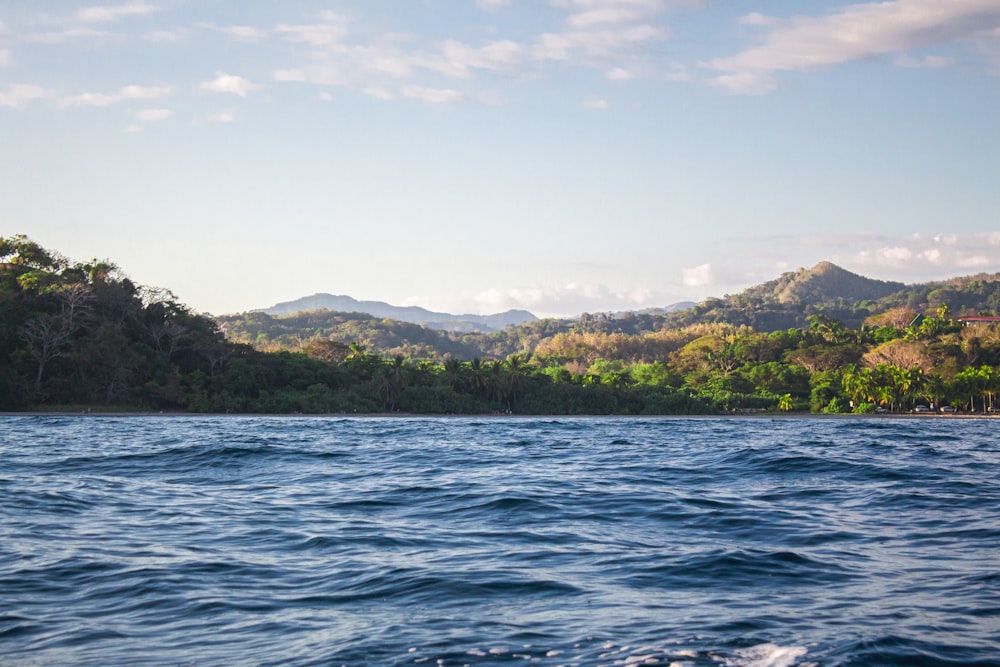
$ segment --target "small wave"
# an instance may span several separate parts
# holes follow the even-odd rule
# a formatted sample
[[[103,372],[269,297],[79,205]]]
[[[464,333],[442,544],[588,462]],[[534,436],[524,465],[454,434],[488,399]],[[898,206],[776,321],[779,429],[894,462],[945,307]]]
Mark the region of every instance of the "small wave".
[[[791,585],[806,586],[843,584],[854,576],[851,571],[838,563],[789,551],[731,550],[717,549],[709,552],[683,556],[666,563],[645,567],[633,566],[639,572],[626,576],[632,585],[665,588],[715,588],[719,589],[764,588]]]
[[[806,655],[808,651],[806,647],[796,646],[784,647],[769,643],[765,643],[734,651],[735,656],[731,658],[725,658],[723,664],[727,667],[791,667],[796,664],[798,659]]]
[[[698,667],[805,665],[997,665],[996,547],[1000,533],[1000,453],[992,424],[961,420],[657,419],[491,418],[413,419],[192,417],[171,419],[24,419],[0,422],[0,514],[0,643],[10,664],[125,665],[146,654],[163,664],[230,664],[235,656],[246,663],[292,665],[536,664],[540,667],[653,664]]]
[[[872,664],[889,667],[910,667],[917,665],[924,667],[994,667],[998,664],[995,644],[973,646],[921,640],[893,634],[889,634],[873,638],[868,638],[842,646],[833,657],[839,658],[836,664],[846,667],[867,667]]]

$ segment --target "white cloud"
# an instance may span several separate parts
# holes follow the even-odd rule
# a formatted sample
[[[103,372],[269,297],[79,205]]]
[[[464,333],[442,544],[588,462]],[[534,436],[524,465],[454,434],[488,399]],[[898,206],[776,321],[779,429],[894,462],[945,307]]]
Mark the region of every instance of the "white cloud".
[[[208,91],[233,94],[243,97],[260,87],[248,80],[240,76],[227,74],[223,72],[217,72],[217,77],[213,80],[200,83],[200,88]]]
[[[778,20],[772,17],[768,17],[756,12],[754,12],[740,17],[739,22],[744,25],[769,26],[778,22]]]
[[[17,109],[25,107],[30,103],[37,100],[46,99],[52,96],[52,92],[39,86],[30,84],[13,84],[8,87],[6,91],[0,91],[0,107],[12,108]]]
[[[141,122],[157,122],[165,120],[173,115],[172,111],[168,109],[144,109],[134,113],[135,120]]]
[[[77,39],[93,39],[110,37],[112,33],[106,32],[87,27],[78,27],[55,32],[35,33],[26,35],[24,39],[28,42],[46,44],[58,44]]]
[[[477,44],[451,39],[429,42],[412,33],[378,32],[366,37],[366,26],[357,26],[343,15],[333,12],[322,12],[319,20],[311,23],[281,23],[272,31],[289,42],[303,46],[302,62],[277,71],[275,78],[282,81],[300,81],[318,85],[351,87],[356,90],[403,90],[403,96],[417,96],[438,101],[451,101],[494,98],[491,92],[473,94],[460,86],[443,86],[427,75],[436,75],[457,81],[474,80],[485,74],[495,74],[507,79],[542,78],[547,63],[596,69],[617,80],[632,79],[655,70],[646,66],[650,43],[666,38],[666,30],[645,20],[662,11],[668,3],[661,0],[569,0],[558,5],[568,11],[567,25],[573,15],[598,11],[603,18],[599,21],[578,19],[564,30],[515,39],[501,38]],[[425,93],[447,90],[447,95]]]
[[[140,1],[114,6],[94,6],[81,9],[77,11],[76,16],[78,20],[89,23],[116,21],[122,17],[152,14],[159,11],[158,7]]]
[[[981,269],[990,265],[990,260],[984,256],[980,255],[973,255],[975,256],[966,257],[960,260],[959,264],[962,268],[973,269]]]
[[[291,41],[326,48],[343,45],[348,34],[346,18],[332,12],[322,12],[321,17],[325,20],[321,23],[292,25],[288,24],[280,24],[275,28],[275,32],[282,34]]]
[[[153,30],[144,34],[143,38],[148,41],[158,43],[175,43],[180,42],[186,39],[188,35],[187,31],[182,29],[176,29],[172,30]]]
[[[634,49],[665,38],[666,34],[661,28],[646,24],[640,24],[631,26],[564,32],[566,33],[544,33],[537,38],[531,48],[531,55],[538,60],[584,62],[592,61],[603,62],[610,58],[626,58]]]
[[[267,36],[268,32],[251,26],[241,25],[230,26],[218,28],[219,31],[238,40],[245,41],[257,41]]]
[[[552,4],[566,9],[570,12],[567,21],[572,27],[583,28],[601,24],[620,24],[642,20],[663,10],[666,3],[662,0],[553,0]]]
[[[488,11],[494,11],[510,4],[510,0],[476,0],[477,6]]]
[[[366,87],[362,92],[366,95],[384,101],[389,101],[393,100],[395,96],[389,91],[383,88],[375,87]]]
[[[303,82],[307,81],[307,75],[303,70],[295,68],[291,68],[289,69],[283,69],[275,70],[273,77],[275,81],[282,82]]]
[[[174,115],[172,110],[160,108],[161,109],[144,109],[133,112],[133,122],[122,131],[127,134],[131,134],[139,132],[143,130],[146,124],[160,122],[166,120]]]
[[[116,103],[122,99],[115,95],[111,95],[99,93],[84,93],[78,95],[66,98],[60,101],[61,106],[84,106],[105,107]]]
[[[915,278],[930,272],[935,276],[958,275],[970,269],[978,270],[988,268],[1000,271],[1000,255],[990,256],[983,254],[983,248],[1000,246],[1000,233],[989,232],[963,235],[954,234],[926,236],[915,234],[905,239],[883,239],[868,243],[869,247],[858,251],[845,261],[864,270],[872,267],[892,270],[895,275]]]
[[[694,267],[682,269],[682,282],[685,287],[704,287],[714,285],[713,273],[711,264],[706,263]]]
[[[770,75],[765,73],[748,71],[716,76],[709,79],[709,84],[722,88],[731,93],[736,94],[759,95],[773,91],[777,86],[777,81]]]
[[[600,284],[572,282],[562,286],[537,286],[506,288],[490,288],[477,291],[465,291],[445,298],[411,297],[403,301],[403,305],[418,305],[445,312],[462,313],[492,314],[512,309],[526,309],[541,317],[561,317],[576,316],[584,312],[596,313],[625,311],[667,306],[685,300],[676,294],[666,291],[644,287],[616,290]]]
[[[806,70],[891,54],[902,54],[927,47],[970,39],[1000,25],[1000,2],[992,0],[893,0],[850,5],[824,16],[799,16],[782,20],[753,15],[742,20],[767,28],[763,43],[732,56],[708,61],[705,66],[725,73],[730,79],[717,78],[714,82],[736,92],[767,92],[760,87],[746,86],[743,82],[781,71]],[[933,58],[924,63],[935,63]]]
[[[104,93],[85,93],[65,98],[60,101],[61,106],[82,106],[105,107],[113,105],[126,100],[146,100],[160,98],[171,94],[173,88],[160,86],[152,87],[146,87],[134,85],[122,87],[118,92],[108,94]]]
[[[462,92],[452,89],[447,89],[431,88],[412,85],[404,87],[402,94],[406,97],[418,99],[435,104],[460,102],[467,99],[467,96]]]
[[[914,68],[939,68],[948,67],[954,64],[953,59],[941,56],[927,55],[922,58],[914,58],[908,55],[902,55],[894,59],[894,64],[901,67]]]
[[[583,104],[584,108],[595,110],[605,110],[609,108],[609,104],[607,100],[597,96],[592,96],[585,100]]]
[[[235,112],[231,110],[222,110],[209,117],[209,121],[220,123],[232,123],[235,119]]]
[[[473,74],[472,70],[479,69],[493,71],[513,71],[522,63],[525,49],[521,45],[509,40],[495,41],[481,47],[475,47],[450,39],[441,44],[441,56],[422,56],[417,58],[415,64],[451,77],[460,78],[472,78]]]

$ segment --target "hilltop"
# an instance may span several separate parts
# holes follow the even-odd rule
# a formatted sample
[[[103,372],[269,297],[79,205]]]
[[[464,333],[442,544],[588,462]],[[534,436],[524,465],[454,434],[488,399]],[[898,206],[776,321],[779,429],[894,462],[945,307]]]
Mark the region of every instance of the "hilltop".
[[[885,281],[868,278],[848,271],[828,261],[823,261],[808,269],[801,268],[796,271],[783,274],[776,279],[745,290],[738,296],[748,299],[759,299],[765,303],[776,303],[790,305],[833,305],[880,299],[905,289],[906,285],[902,283]]]
[[[930,312],[945,304],[954,314],[971,314],[1000,311],[1000,274],[979,274],[911,285],[868,278],[851,272],[829,262],[821,262],[814,267],[786,273],[776,279],[718,299],[709,299],[691,309],[668,317],[668,326],[675,327],[699,323],[722,322],[737,325],[747,325],[764,332],[806,326],[810,316],[818,314],[841,321],[848,327],[859,327],[869,319],[895,309],[904,309],[914,314]]]

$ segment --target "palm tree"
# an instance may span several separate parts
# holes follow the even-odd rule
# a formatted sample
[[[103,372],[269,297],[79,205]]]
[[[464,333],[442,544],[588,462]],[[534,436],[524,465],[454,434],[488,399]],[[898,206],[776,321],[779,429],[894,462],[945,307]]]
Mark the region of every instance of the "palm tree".
[[[445,360],[444,364],[443,379],[453,390],[458,390],[463,382],[463,364],[457,359],[451,358]]]
[[[982,366],[979,371],[983,377],[984,383],[984,391],[988,400],[987,411],[992,411],[995,406],[995,399],[997,394],[1000,389],[1000,368],[995,368],[988,366]]]
[[[846,367],[842,374],[841,382],[844,391],[852,402],[853,407],[863,403],[875,403],[875,388],[871,370],[866,368],[859,368],[853,364]]]
[[[372,380],[373,388],[376,394],[383,402],[390,411],[394,411],[396,399],[398,398],[398,390],[397,386],[393,380],[389,366],[382,366],[375,374]]]
[[[926,386],[928,381],[921,367],[914,367],[904,372],[904,377],[900,387],[902,391],[902,397],[913,403],[918,396],[922,395]]]
[[[954,385],[958,393],[964,397],[968,397],[969,401],[970,412],[975,412],[975,397],[981,395],[985,396],[985,389],[986,383],[985,379],[976,368],[968,367],[956,374]]]
[[[495,360],[489,364],[486,382],[487,393],[489,398],[499,404],[503,402],[509,394],[509,389],[503,361]]]
[[[389,364],[391,378],[400,392],[408,383],[409,370],[406,364],[406,358],[402,355],[396,355]]]
[[[943,377],[938,374],[932,374],[925,377],[924,385],[921,391],[921,395],[928,400],[932,407],[939,405],[942,398],[946,394],[948,389],[947,384]]]
[[[522,354],[515,354],[510,356],[507,360],[508,383],[510,391],[510,400],[516,400],[518,395],[522,392],[525,384],[527,372],[526,364],[530,355]]]
[[[470,363],[468,369],[467,383],[470,390],[474,393],[479,393],[485,390],[487,383],[487,370],[480,358],[476,357]]]

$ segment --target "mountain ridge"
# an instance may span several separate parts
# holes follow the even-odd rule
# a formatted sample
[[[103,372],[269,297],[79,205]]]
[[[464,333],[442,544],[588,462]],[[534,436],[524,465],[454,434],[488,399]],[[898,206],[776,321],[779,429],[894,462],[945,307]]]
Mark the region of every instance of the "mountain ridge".
[[[681,302],[662,307],[603,313],[615,321],[627,316],[660,317],[666,326],[684,326],[701,322],[727,322],[738,325],[748,325],[763,331],[805,326],[810,315],[820,312],[853,327],[858,326],[868,317],[893,307],[906,306],[914,310],[936,306],[948,301],[955,310],[983,308],[1000,311],[985,293],[978,298],[969,292],[969,286],[976,283],[989,284],[1000,281],[1000,274],[981,273],[922,283],[908,284],[871,278],[852,272],[829,261],[821,261],[813,266],[786,272],[776,278],[747,288],[736,294],[708,298],[698,303]],[[526,310],[514,309],[490,315],[455,314],[436,312],[417,306],[396,306],[380,301],[360,301],[349,296],[318,293],[255,311],[278,317],[314,310],[360,314],[415,324],[450,333],[491,333],[539,321],[538,317]],[[582,315],[555,319],[569,321],[578,320]]]
[[[281,316],[315,310],[327,310],[335,312],[354,312],[421,325],[429,328],[460,333],[478,331],[490,332],[503,329],[510,325],[517,325],[525,322],[538,321],[538,317],[526,310],[514,309],[488,315],[462,314],[458,315],[433,311],[417,306],[397,306],[381,301],[358,300],[346,295],[335,295],[327,293],[317,293],[310,296],[276,304],[268,308],[258,311],[273,316]]]

